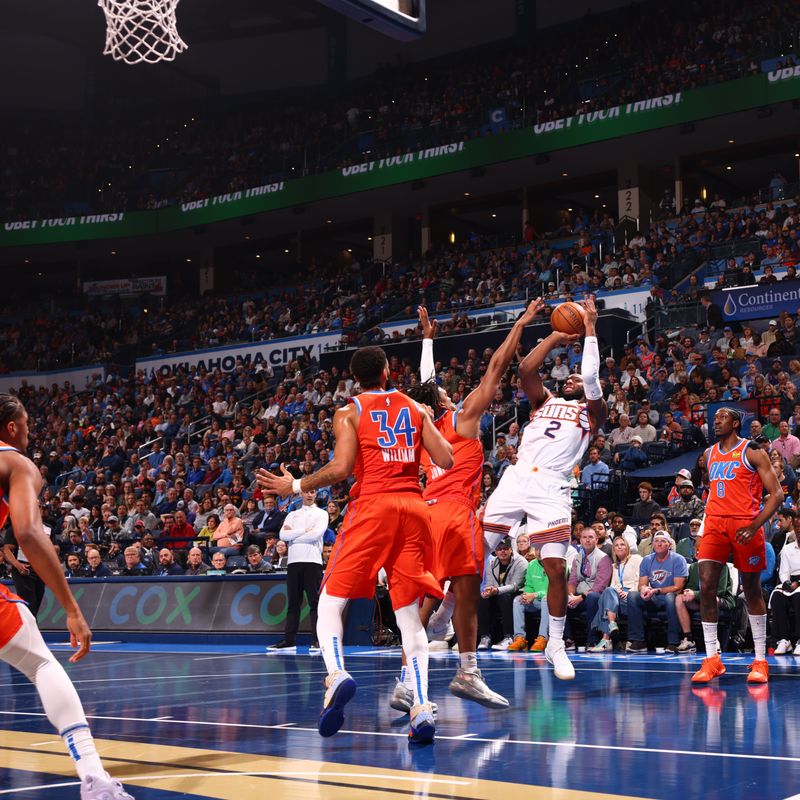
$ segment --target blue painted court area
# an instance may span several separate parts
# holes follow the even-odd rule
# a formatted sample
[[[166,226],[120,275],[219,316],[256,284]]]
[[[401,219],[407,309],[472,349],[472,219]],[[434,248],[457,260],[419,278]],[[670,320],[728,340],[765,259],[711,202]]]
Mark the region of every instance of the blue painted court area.
[[[436,744],[410,751],[406,738],[408,719],[389,709],[388,702],[399,667],[399,649],[347,648],[347,666],[360,685],[340,735],[321,739],[315,729],[323,692],[324,665],[319,655],[256,652],[258,647],[199,647],[101,643],[86,661],[66,667],[80,691],[103,757],[138,798],[196,797],[245,798],[317,797],[322,798],[398,797],[547,798],[625,797],[677,799],[772,800],[800,796],[800,658],[770,659],[772,676],[769,687],[747,687],[745,678],[749,657],[727,656],[728,673],[712,687],[692,688],[689,679],[701,657],[576,655],[577,678],[570,683],[557,682],[541,655],[492,653],[480,657],[480,666],[491,686],[511,699],[510,711],[491,711],[449,695],[447,685],[458,660],[454,654],[431,654],[431,696],[439,705]],[[79,793],[60,743],[43,716],[32,686],[0,664],[3,703],[0,713],[0,797],[72,799]],[[66,658],[66,648],[55,646],[60,658]]]

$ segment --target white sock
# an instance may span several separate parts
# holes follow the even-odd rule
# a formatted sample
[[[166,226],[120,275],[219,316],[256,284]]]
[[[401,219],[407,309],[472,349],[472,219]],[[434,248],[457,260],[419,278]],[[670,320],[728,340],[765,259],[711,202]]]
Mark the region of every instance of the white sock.
[[[343,614],[348,602],[346,598],[340,598],[328,595],[326,587],[320,595],[318,606],[317,636],[325,663],[329,675],[338,670],[344,670],[343,643]]]
[[[702,624],[704,638],[706,650],[706,657],[711,658],[717,655],[717,648],[718,622],[707,622],[703,621]]]
[[[19,604],[18,608],[23,621],[22,627],[0,652],[0,658],[24,674],[35,686],[48,719],[63,738],[82,781],[86,775],[103,776],[105,772],[95,747],[80,699],[71,681],[62,667],[47,647],[32,615],[26,606]]]
[[[766,633],[767,615],[754,615],[748,614],[754,644],[755,660],[764,660],[766,657]]]
[[[415,697],[415,705],[420,705],[428,702],[427,696],[428,686],[428,645],[427,636],[420,620],[418,603],[414,602],[404,607],[395,610],[395,617],[402,636],[403,647],[406,657],[407,670],[412,680],[412,687]]]
[[[72,758],[79,777],[82,781],[89,776],[99,777],[104,776],[105,772],[96,749],[88,724],[80,723],[62,731],[60,735],[66,746],[69,753]]]
[[[558,617],[551,615],[549,619],[549,638],[550,642],[554,648],[558,646],[559,642],[563,643],[563,639],[566,617],[566,616]]]
[[[434,613],[432,614],[428,624],[430,628],[435,628],[440,629],[446,627],[453,615],[455,607],[455,594],[451,591],[447,591],[440,605]]]
[[[461,670],[467,673],[474,673],[478,671],[477,662],[477,657],[475,652],[460,652],[459,656],[460,660],[460,666]]]

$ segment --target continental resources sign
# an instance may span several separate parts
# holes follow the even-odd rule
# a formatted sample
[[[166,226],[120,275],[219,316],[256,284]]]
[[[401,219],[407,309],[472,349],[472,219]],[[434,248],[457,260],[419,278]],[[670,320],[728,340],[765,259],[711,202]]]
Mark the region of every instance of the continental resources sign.
[[[787,68],[703,88],[655,97],[548,122],[502,134],[428,148],[350,166],[318,175],[273,183],[156,210],[6,222],[0,231],[0,246],[17,246],[133,236],[167,232],[291,207],[492,164],[626,136],[696,120],[733,113],[755,107],[800,98],[800,68]]]
[[[729,290],[712,292],[713,302],[721,307],[725,321],[738,321],[776,316],[783,310],[795,315],[800,309],[800,281],[762,285],[757,285]]]

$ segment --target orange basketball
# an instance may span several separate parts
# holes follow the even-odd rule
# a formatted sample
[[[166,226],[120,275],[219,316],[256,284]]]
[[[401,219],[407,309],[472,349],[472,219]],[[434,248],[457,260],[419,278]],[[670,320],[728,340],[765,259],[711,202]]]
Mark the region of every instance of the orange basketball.
[[[553,309],[550,319],[551,326],[553,330],[565,333],[583,335],[585,328],[585,318],[583,308],[576,302],[569,301],[561,303]]]

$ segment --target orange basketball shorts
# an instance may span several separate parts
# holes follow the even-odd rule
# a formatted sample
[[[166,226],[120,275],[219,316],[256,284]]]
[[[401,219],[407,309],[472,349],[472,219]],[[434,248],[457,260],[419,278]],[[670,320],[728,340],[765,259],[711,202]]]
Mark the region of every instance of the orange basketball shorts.
[[[742,573],[758,573],[766,569],[766,553],[763,529],[759,530],[756,535],[745,544],[738,543],[735,539],[736,531],[750,524],[753,518],[706,516],[697,556],[699,560],[711,560],[726,564],[732,552],[734,566]]]
[[[22,617],[19,611],[19,605],[25,602],[16,595],[9,591],[5,585],[0,584],[0,648],[4,647],[17,633],[20,629],[23,623]]]
[[[441,582],[454,577],[465,575],[475,575],[482,576],[484,564],[484,541],[482,527],[472,506],[466,501],[439,499],[430,504],[434,558],[433,563],[433,571],[436,578]]]
[[[433,560],[430,514],[428,507],[419,494],[409,492],[392,494],[361,496],[350,502],[322,581],[322,587],[332,596],[351,599],[374,597],[378,572],[383,567],[386,571],[393,609],[398,609],[417,601],[426,594],[439,598],[444,595],[432,572]]]

